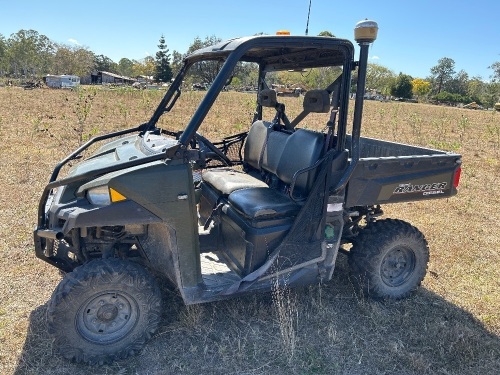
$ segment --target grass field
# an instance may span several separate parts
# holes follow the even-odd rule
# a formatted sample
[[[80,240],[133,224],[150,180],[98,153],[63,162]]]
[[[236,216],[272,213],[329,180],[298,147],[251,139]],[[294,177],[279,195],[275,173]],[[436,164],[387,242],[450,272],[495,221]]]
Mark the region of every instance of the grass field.
[[[366,102],[362,135],[453,151],[463,154],[462,178],[458,196],[448,199],[384,206],[385,216],[409,221],[423,232],[429,242],[431,257],[427,275],[418,293],[406,300],[382,303],[366,300],[356,292],[349,280],[346,256],[340,255],[333,280],[325,284],[294,290],[281,290],[271,294],[259,294],[227,301],[186,307],[177,293],[166,286],[163,291],[166,305],[162,324],[157,334],[138,355],[112,365],[95,367],[67,362],[53,355],[45,319],[46,303],[61,277],[56,269],[35,258],[32,235],[39,197],[56,163],[90,136],[146,122],[162,96],[160,92],[88,89],[73,91],[41,89],[29,91],[13,87],[0,87],[0,286],[0,374],[337,374],[497,374],[500,367],[500,212],[500,113],[405,103]],[[206,120],[204,134],[214,139],[248,129],[252,116],[254,95],[223,92],[213,112]],[[169,114],[169,127],[182,128],[201,93],[185,92],[179,110]],[[287,110],[291,117],[302,109],[300,98],[286,98]],[[309,118],[304,125],[322,130],[326,118]]]

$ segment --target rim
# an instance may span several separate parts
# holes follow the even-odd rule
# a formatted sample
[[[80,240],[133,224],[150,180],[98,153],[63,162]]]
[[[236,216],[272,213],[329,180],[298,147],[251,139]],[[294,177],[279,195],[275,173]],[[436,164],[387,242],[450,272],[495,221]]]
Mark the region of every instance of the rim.
[[[416,262],[416,258],[414,252],[408,247],[399,246],[390,250],[385,256],[382,261],[381,268],[381,276],[384,283],[392,287],[398,287],[405,283],[411,276],[415,268]]]
[[[79,332],[86,340],[101,344],[108,344],[119,340],[126,336],[134,328],[139,317],[139,308],[137,302],[130,296],[122,292],[108,291],[92,297],[84,303],[77,314],[76,325]]]

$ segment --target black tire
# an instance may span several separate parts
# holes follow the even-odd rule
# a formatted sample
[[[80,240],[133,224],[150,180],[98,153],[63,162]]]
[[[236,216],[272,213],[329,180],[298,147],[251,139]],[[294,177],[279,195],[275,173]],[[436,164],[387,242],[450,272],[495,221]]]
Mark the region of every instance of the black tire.
[[[153,276],[143,267],[132,262],[114,259],[92,261],[77,268],[66,275],[56,288],[48,305],[48,324],[49,332],[53,337],[53,348],[64,357],[71,360],[93,364],[101,364],[124,358],[139,351],[156,330],[161,320],[161,292]]]
[[[408,296],[418,287],[425,276],[429,259],[429,250],[427,242],[421,232],[410,224],[400,220],[387,219],[370,223],[362,230],[354,241],[349,256],[349,262],[351,278],[356,286],[368,296],[375,299],[400,299]]]

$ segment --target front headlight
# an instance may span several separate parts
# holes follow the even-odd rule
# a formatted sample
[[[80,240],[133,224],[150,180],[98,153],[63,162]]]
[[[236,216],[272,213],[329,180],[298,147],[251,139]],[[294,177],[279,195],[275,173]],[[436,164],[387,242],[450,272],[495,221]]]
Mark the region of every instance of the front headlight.
[[[91,204],[99,206],[103,206],[108,205],[111,203],[109,191],[108,187],[105,185],[101,186],[100,186],[92,188],[87,191],[87,198]]]
[[[127,199],[126,197],[114,189],[110,188],[106,185],[95,187],[87,190],[87,198],[91,204],[99,206],[104,206],[108,205],[112,202],[117,202],[122,201]]]

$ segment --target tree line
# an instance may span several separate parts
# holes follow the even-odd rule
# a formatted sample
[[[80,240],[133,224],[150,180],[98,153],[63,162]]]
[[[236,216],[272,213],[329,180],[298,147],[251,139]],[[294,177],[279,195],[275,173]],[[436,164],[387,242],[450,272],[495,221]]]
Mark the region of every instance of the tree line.
[[[82,77],[88,76],[95,71],[105,71],[129,77],[143,76],[152,76],[159,80],[163,78],[157,74],[166,68],[164,63],[169,57],[163,36],[160,40],[159,51],[156,58],[149,56],[142,60],[123,58],[116,62],[104,55],[97,55],[86,47],[55,43],[46,36],[41,34],[34,30],[21,30],[7,38],[0,34],[0,77],[14,79],[38,79],[47,74],[57,75],[62,74],[76,75]]]
[[[367,74],[367,89],[376,91],[384,95],[389,95],[400,98],[407,99],[415,98],[422,101],[433,101],[444,102],[453,104],[462,103],[466,104],[471,102],[490,107],[500,100],[500,62],[494,62],[488,68],[492,70],[489,82],[485,82],[481,77],[471,77],[463,70],[456,72],[454,59],[445,57],[438,60],[437,65],[431,67],[429,76],[422,78],[416,78],[403,73],[396,74],[387,68],[377,64],[369,64]]]
[[[74,75],[85,77],[96,71],[105,71],[128,77],[146,76],[153,77],[156,82],[169,82],[181,65],[183,56],[197,49],[216,43],[221,40],[214,36],[208,37],[203,41],[197,36],[184,55],[175,50],[170,56],[164,36],[159,39],[158,52],[154,56],[149,56],[140,60],[123,57],[117,62],[102,54],[98,55],[86,47],[55,43],[46,36],[34,30],[21,30],[7,38],[0,34],[0,77],[14,79],[38,79],[48,74],[58,75],[63,74]],[[203,76],[202,68],[199,73]]]
[[[169,82],[180,68],[184,56],[198,49],[215,44],[222,40],[214,35],[203,39],[196,37],[184,54],[174,50],[171,55],[163,35],[159,38],[158,52],[141,60],[130,59],[125,57],[116,62],[104,55],[97,55],[87,48],[56,43],[34,30],[21,30],[7,38],[0,34],[0,77],[14,79],[38,79],[47,74],[70,74],[88,78],[93,71],[105,71],[129,77],[145,76],[152,77],[158,82]],[[494,62],[488,68],[492,70],[489,82],[485,82],[481,77],[471,77],[463,70],[456,72],[454,59],[443,57],[430,70],[429,77],[415,77],[402,73],[397,74],[380,64],[368,64],[366,90],[383,95],[407,99],[415,98],[421,101],[438,101],[454,103],[468,103],[474,101],[480,104],[491,107],[500,99],[500,62]],[[298,85],[308,88],[319,88],[334,75],[339,73],[334,69],[320,69],[312,73],[298,77],[287,72],[281,73],[272,78],[277,84]],[[189,78],[190,82],[199,82],[208,86],[213,80],[218,70],[217,64],[201,63],[196,66]],[[239,67],[232,82],[233,86],[253,86],[257,80],[257,73],[251,63]],[[332,33],[323,30],[319,35],[333,37]],[[354,71],[353,84],[358,79]]]

